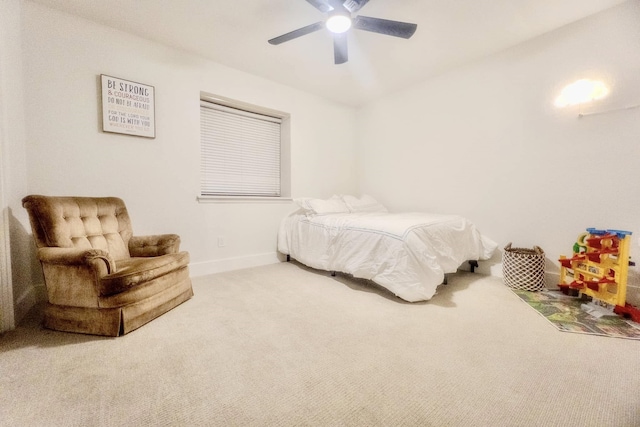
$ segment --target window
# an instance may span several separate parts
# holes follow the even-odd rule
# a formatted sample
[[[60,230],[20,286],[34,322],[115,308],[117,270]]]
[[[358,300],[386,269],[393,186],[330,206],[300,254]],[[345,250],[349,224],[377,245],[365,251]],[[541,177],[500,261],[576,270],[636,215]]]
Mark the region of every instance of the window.
[[[200,107],[201,125],[201,175],[200,196],[206,198],[276,198],[289,197],[288,114],[229,100],[224,98],[201,95]]]

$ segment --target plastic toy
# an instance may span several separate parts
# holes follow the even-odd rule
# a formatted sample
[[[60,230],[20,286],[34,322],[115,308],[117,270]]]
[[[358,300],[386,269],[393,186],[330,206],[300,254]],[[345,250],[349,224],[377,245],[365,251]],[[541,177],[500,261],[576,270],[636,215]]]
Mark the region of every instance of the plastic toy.
[[[613,306],[614,313],[630,318],[636,322],[640,322],[640,309],[626,302],[626,293],[629,262],[629,251],[631,232],[618,230],[588,228],[586,233],[580,235],[573,247],[573,254],[571,258],[561,256],[559,260],[561,266],[559,287],[563,293],[576,296],[589,297],[608,305]]]

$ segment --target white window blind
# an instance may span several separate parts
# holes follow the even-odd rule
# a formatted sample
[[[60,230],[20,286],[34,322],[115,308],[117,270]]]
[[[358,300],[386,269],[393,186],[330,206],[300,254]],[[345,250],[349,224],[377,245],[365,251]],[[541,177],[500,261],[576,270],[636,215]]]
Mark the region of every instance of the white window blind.
[[[279,197],[281,193],[281,164],[281,119],[251,112],[232,108],[201,100],[201,196],[265,196]]]

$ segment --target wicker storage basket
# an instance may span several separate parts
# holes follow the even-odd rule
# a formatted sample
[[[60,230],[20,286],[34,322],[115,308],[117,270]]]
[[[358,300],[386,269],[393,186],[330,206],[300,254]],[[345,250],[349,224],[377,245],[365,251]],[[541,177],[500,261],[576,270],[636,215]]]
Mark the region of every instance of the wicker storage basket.
[[[512,248],[510,243],[504,248],[503,261],[503,275],[505,284],[511,288],[530,291],[537,291],[543,289],[545,285],[545,277],[544,273],[545,259],[544,251],[539,247],[535,245],[533,249],[521,248]]]

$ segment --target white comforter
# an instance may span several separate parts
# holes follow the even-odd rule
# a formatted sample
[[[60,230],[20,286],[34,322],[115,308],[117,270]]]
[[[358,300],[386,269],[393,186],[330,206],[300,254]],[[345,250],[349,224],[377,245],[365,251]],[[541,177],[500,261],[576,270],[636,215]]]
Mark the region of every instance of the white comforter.
[[[419,213],[360,213],[319,215],[308,217],[299,210],[291,214],[282,221],[278,237],[278,250],[304,264],[317,269],[347,273],[359,278],[369,279],[386,288],[402,299],[412,302],[430,299],[435,294],[437,286],[443,282],[445,273],[453,273],[464,261],[489,259],[498,245],[480,233],[471,222],[460,216]]]

